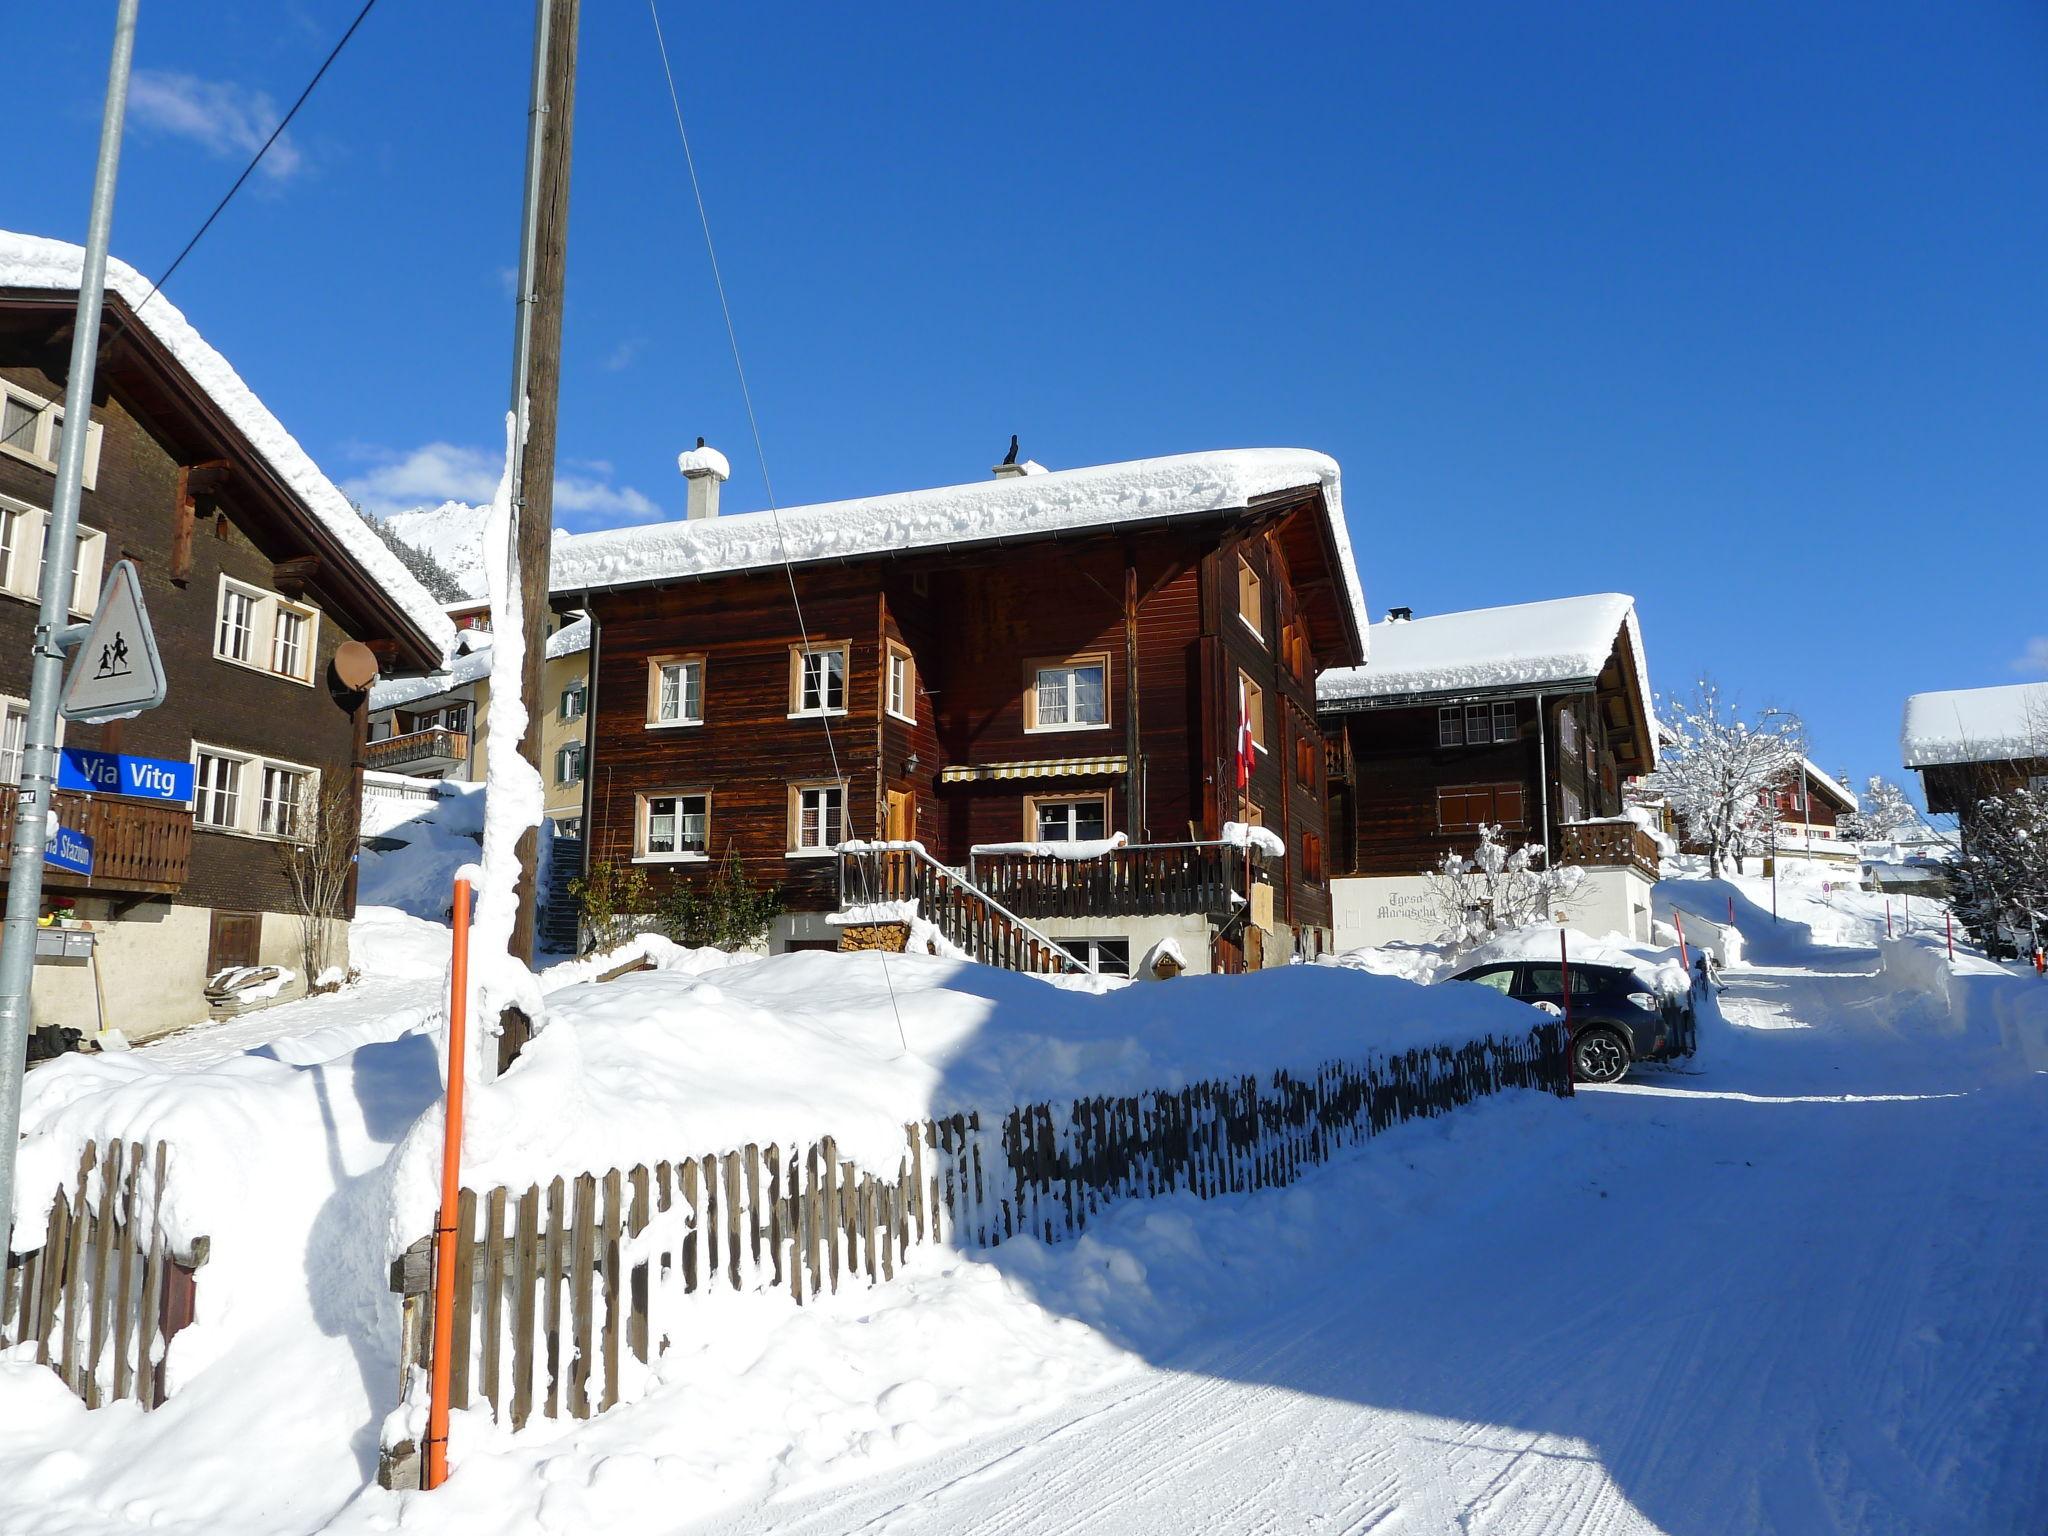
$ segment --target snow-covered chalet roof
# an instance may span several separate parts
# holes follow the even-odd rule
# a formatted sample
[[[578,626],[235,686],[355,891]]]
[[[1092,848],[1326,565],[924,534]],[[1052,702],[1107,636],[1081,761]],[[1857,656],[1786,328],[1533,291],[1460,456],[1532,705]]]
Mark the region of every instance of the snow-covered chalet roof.
[[[1860,802],[1857,796],[1843,784],[1821,769],[1809,757],[1803,760],[1810,789],[1816,786],[1833,796],[1843,808],[1852,811],[1860,809]]]
[[[373,684],[367,705],[372,712],[411,705],[489,678],[492,672],[493,646],[482,642],[474,649],[457,657],[451,666],[430,674],[381,680]]]
[[[589,617],[585,615],[565,624],[547,639],[545,653],[546,660],[553,660],[588,650],[591,642],[591,625]]]
[[[611,530],[560,538],[553,549],[553,585],[558,594],[643,585],[777,565],[877,555],[911,549],[973,544],[1227,511],[1282,491],[1319,486],[1324,494],[1351,615],[1362,640],[1367,629],[1362,593],[1343,517],[1337,463],[1325,454],[1298,449],[1247,449],[1203,452],[1002,478],[821,504]]]
[[[126,263],[109,258],[105,284],[136,316],[135,323],[158,343],[223,414],[299,502],[373,582],[385,592],[431,647],[446,656],[453,639],[453,627],[439,604],[355,512],[354,508],[230,365],[161,293],[150,298],[151,283]],[[83,248],[66,242],[0,229],[0,290],[77,293],[83,261]]]
[[[1623,636],[1633,660],[1634,681],[1644,722],[1649,723],[1654,762],[1655,715],[1633,598],[1625,594],[1602,593],[1383,622],[1370,626],[1367,665],[1323,671],[1317,683],[1318,701],[1327,704],[1424,694],[1591,683],[1598,678]]]
[[[1906,700],[1901,736],[1904,767],[1912,768],[2048,756],[2048,682],[1914,694]]]

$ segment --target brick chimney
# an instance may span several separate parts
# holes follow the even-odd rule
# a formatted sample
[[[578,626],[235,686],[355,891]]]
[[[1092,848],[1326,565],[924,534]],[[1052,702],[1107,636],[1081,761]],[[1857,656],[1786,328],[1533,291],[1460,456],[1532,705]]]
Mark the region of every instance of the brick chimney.
[[[730,477],[730,464],[721,452],[706,446],[705,439],[699,435],[694,449],[679,454],[678,465],[687,483],[686,516],[688,520],[710,519],[718,516],[720,485]]]

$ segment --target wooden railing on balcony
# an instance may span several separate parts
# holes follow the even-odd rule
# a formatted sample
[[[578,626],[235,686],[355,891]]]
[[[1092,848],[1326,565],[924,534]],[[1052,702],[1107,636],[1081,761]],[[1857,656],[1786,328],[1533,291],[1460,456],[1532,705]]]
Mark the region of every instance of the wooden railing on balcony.
[[[94,844],[94,873],[83,877],[46,864],[44,873],[45,885],[54,889],[172,894],[182,890],[188,877],[192,842],[192,812],[185,806],[62,791],[53,796],[53,811],[57,824],[91,838]],[[0,838],[12,841],[18,790],[12,786],[0,786]],[[5,880],[4,866],[0,866],[0,882]]]
[[[442,728],[433,728],[389,737],[366,743],[366,763],[372,769],[393,770],[404,764],[433,760],[459,763],[468,761],[469,742],[465,733]]]
[[[1214,842],[1123,846],[1086,860],[1016,853],[970,853],[967,880],[1022,916],[1034,918],[1196,914],[1228,915],[1234,905],[1232,894],[1245,884],[1245,850]],[[1252,853],[1252,870],[1257,873],[1260,855]]]
[[[936,862],[914,841],[843,845],[838,856],[841,912],[881,911],[903,902],[916,902],[919,916],[935,925],[949,942],[980,963],[1036,974],[1085,971],[1085,967],[1060,945],[949,868]]]
[[[1561,825],[1561,863],[1574,865],[1633,866],[1653,880],[1659,876],[1660,853],[1655,838],[1633,821],[1609,820],[1593,822],[1568,822]]]

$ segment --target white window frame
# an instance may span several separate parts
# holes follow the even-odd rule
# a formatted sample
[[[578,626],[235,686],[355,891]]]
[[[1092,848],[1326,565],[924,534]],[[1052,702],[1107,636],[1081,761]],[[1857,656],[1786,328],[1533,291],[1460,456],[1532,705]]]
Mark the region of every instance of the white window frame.
[[[794,781],[788,788],[787,858],[818,858],[834,856],[838,843],[848,837],[848,801],[847,780]],[[836,791],[838,798],[838,818],[837,837],[815,843],[805,843],[803,830],[804,800],[806,796]],[[826,830],[820,803],[820,833]]]
[[[1111,836],[1114,829],[1112,795],[1107,791],[1067,794],[1030,795],[1025,797],[1024,820],[1024,841],[1034,843],[1042,842],[1095,841],[1075,836],[1073,808],[1085,804],[1099,804],[1102,812],[1103,838]],[[1041,813],[1047,809],[1064,809],[1067,813],[1068,835],[1060,838],[1048,838],[1043,835]]]
[[[884,684],[885,710],[890,715],[909,724],[916,724],[916,667],[913,655],[906,646],[893,640],[886,643]]]
[[[1107,652],[1096,652],[1055,659],[1042,659],[1027,663],[1024,702],[1025,717],[1024,730],[1029,734],[1110,730],[1113,713],[1112,672]],[[1042,684],[1047,674],[1064,675],[1065,708],[1070,718],[1075,711],[1078,697],[1077,677],[1080,672],[1099,668],[1102,674],[1102,720],[1042,722],[1039,711]]]
[[[212,654],[217,661],[307,687],[314,687],[318,664],[321,612],[315,607],[223,573],[219,575],[212,635]],[[230,592],[250,601],[249,655],[239,658],[222,648],[222,630]],[[301,647],[304,675],[277,669],[278,619],[282,612],[298,617],[304,625]]]
[[[585,743],[578,738],[563,742],[556,750],[554,767],[555,771],[555,782],[558,787],[564,787],[582,782],[584,774]],[[572,773],[565,774],[564,765],[574,755],[574,768]]]
[[[790,646],[790,682],[787,718],[796,719],[841,717],[847,715],[851,700],[851,642],[837,641]],[[839,667],[840,702],[836,707],[826,703],[830,690],[826,685],[830,670],[821,664],[825,658],[837,655]],[[814,659],[819,661],[819,702],[816,706],[805,705],[808,665]]]
[[[1511,743],[1519,739],[1519,724],[1513,700],[1496,700],[1489,702],[1440,705],[1439,710],[1437,744],[1439,748],[1478,746]]]
[[[708,863],[714,798],[711,790],[700,787],[668,787],[643,792],[635,796],[634,863]],[[682,801],[700,798],[703,802],[704,850],[676,849],[654,852],[650,847],[650,829],[653,801],[668,800],[677,803],[673,815],[676,820],[675,841],[681,843]]]
[[[588,680],[577,680],[563,689],[558,704],[558,720],[567,721],[583,718],[587,711]],[[572,710],[570,704],[572,698],[576,701]]]
[[[0,441],[0,452],[29,463],[54,475],[57,470],[62,402],[44,397],[19,385],[0,379],[0,399],[13,399],[31,407],[38,413],[29,446]],[[81,484],[85,490],[95,489],[103,432],[101,423],[89,421]],[[4,410],[0,410],[0,420],[4,420]]]
[[[195,830],[276,842],[305,841],[306,831],[290,836],[262,830],[265,773],[269,769],[305,775],[304,795],[307,806],[317,805],[321,781],[320,770],[310,765],[278,757],[196,740],[191,744],[189,759],[195,768],[193,809]],[[230,761],[239,765],[236,793],[237,805],[231,824],[199,819],[205,793],[201,767],[201,757]]]
[[[42,562],[50,515],[47,510],[12,497],[0,496],[0,513],[13,517],[14,536],[0,562],[0,593],[31,604],[39,604]],[[82,523],[77,528],[69,611],[75,615],[89,615],[97,605],[104,568],[107,539],[105,532]],[[32,552],[35,557],[33,563],[26,557]]]
[[[655,656],[648,661],[648,689],[645,725],[647,729],[674,729],[699,727],[705,723],[708,668],[705,656],[697,653],[677,653]],[[686,712],[688,694],[682,679],[678,680],[677,699],[679,714],[674,718],[662,718],[661,711],[664,673],[671,668],[696,670],[696,711],[694,715]]]
[[[20,748],[15,751],[16,762],[14,773],[10,776],[0,770],[0,787],[18,786],[21,768],[25,760],[26,726],[29,703],[25,697],[0,693],[0,765],[4,765],[6,754],[4,743],[5,717],[18,709],[23,722],[23,740]],[[60,713],[56,727],[56,746],[61,749],[66,731],[66,721]]]

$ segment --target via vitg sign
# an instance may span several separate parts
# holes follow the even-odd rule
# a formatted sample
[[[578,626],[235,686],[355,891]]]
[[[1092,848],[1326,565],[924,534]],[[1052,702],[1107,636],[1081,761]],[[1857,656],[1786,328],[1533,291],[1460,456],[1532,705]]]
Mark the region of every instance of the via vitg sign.
[[[80,748],[66,748],[61,751],[57,789],[189,804],[194,793],[194,766],[188,761],[159,759]]]

